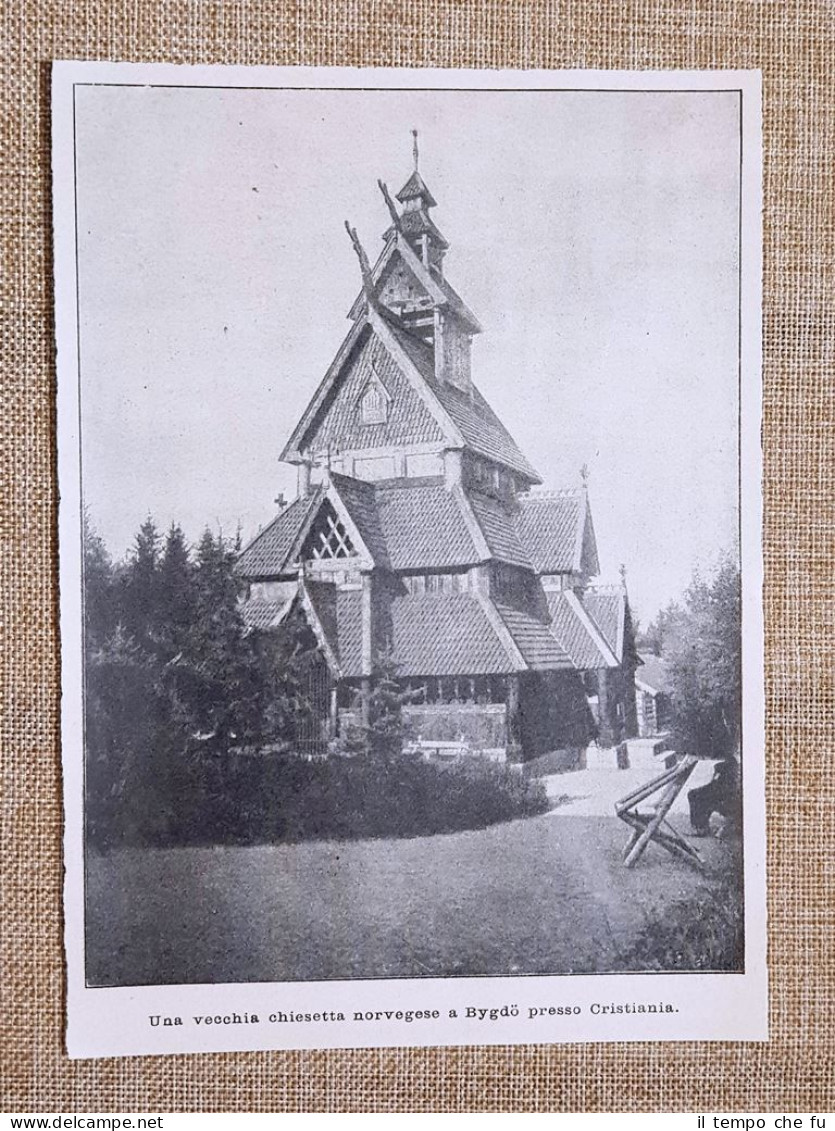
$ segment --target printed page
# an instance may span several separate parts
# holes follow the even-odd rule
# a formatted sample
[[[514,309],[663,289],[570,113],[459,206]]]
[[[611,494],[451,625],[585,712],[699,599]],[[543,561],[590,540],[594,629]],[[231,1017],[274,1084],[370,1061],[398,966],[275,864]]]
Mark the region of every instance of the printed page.
[[[766,1038],[760,393],[761,156],[758,72],[510,72],[203,67],[67,62],[53,65],[53,143],[69,1054],[76,1057],[261,1049]]]

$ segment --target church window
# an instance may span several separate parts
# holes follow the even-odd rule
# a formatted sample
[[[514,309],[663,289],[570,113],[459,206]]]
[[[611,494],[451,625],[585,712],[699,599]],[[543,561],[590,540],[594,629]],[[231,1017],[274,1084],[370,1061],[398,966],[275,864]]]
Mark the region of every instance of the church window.
[[[390,398],[382,383],[375,373],[373,378],[368,382],[361,396],[360,409],[362,424],[367,425],[384,424],[387,419],[389,402]]]
[[[322,507],[306,540],[303,554],[305,558],[319,561],[348,558],[355,555],[355,550],[347,531],[330,503],[326,501]]]

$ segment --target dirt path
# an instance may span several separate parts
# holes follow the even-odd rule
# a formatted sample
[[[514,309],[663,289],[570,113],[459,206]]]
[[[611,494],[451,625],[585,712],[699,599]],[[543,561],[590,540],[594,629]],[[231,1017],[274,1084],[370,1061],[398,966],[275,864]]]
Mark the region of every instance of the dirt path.
[[[549,797],[560,800],[560,806],[553,810],[554,816],[613,816],[616,802],[665,771],[664,762],[658,765],[621,770],[601,769],[589,769],[549,775],[543,778]],[[672,806],[670,816],[676,828],[686,834],[690,827],[687,795],[689,790],[704,785],[712,779],[715,762],[706,760],[697,764]],[[657,799],[652,797],[646,806]]]
[[[425,838],[231,848],[124,851],[92,859],[89,872],[88,977],[93,984],[189,983],[605,971],[623,969],[621,956],[644,925],[672,901],[694,891],[705,880],[652,847],[634,871],[623,870],[619,858],[627,830],[614,817],[572,816],[568,811],[476,831]],[[716,863],[724,850],[717,842],[705,842],[707,857]]]

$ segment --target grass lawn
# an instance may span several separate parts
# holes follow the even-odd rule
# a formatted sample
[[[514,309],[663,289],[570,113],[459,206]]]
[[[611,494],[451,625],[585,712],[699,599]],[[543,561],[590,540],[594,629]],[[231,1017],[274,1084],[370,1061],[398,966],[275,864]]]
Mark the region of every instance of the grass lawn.
[[[97,985],[123,985],[613,971],[625,969],[621,959],[640,930],[673,901],[694,892],[706,879],[651,846],[636,869],[627,872],[619,861],[628,830],[614,818],[556,813],[468,832],[414,839],[322,842],[272,846],[120,851],[90,858],[88,873],[88,981]],[[701,842],[709,862],[717,863],[726,849],[717,842]]]

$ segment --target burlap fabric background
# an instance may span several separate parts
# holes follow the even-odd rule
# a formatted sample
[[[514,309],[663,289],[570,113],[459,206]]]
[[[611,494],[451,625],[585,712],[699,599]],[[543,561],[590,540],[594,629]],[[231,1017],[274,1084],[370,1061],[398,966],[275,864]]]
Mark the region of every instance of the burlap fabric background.
[[[703,1110],[826,1111],[835,1097],[833,842],[835,838],[835,623],[831,579],[835,558],[835,387],[832,376],[835,312],[832,287],[835,202],[830,175],[835,154],[835,6],[831,0],[530,0],[366,0],[284,3],[208,0],[187,2],[3,0],[2,189],[2,463],[0,613],[2,620],[2,1008],[3,1110],[123,1111],[128,1110]],[[69,1063],[63,1052],[60,808],[53,350],[50,236],[49,61],[56,58],[222,63],[507,67],[762,68],[765,88],[765,440],[769,885],[772,1041],[768,1044],[672,1044],[202,1055]]]

